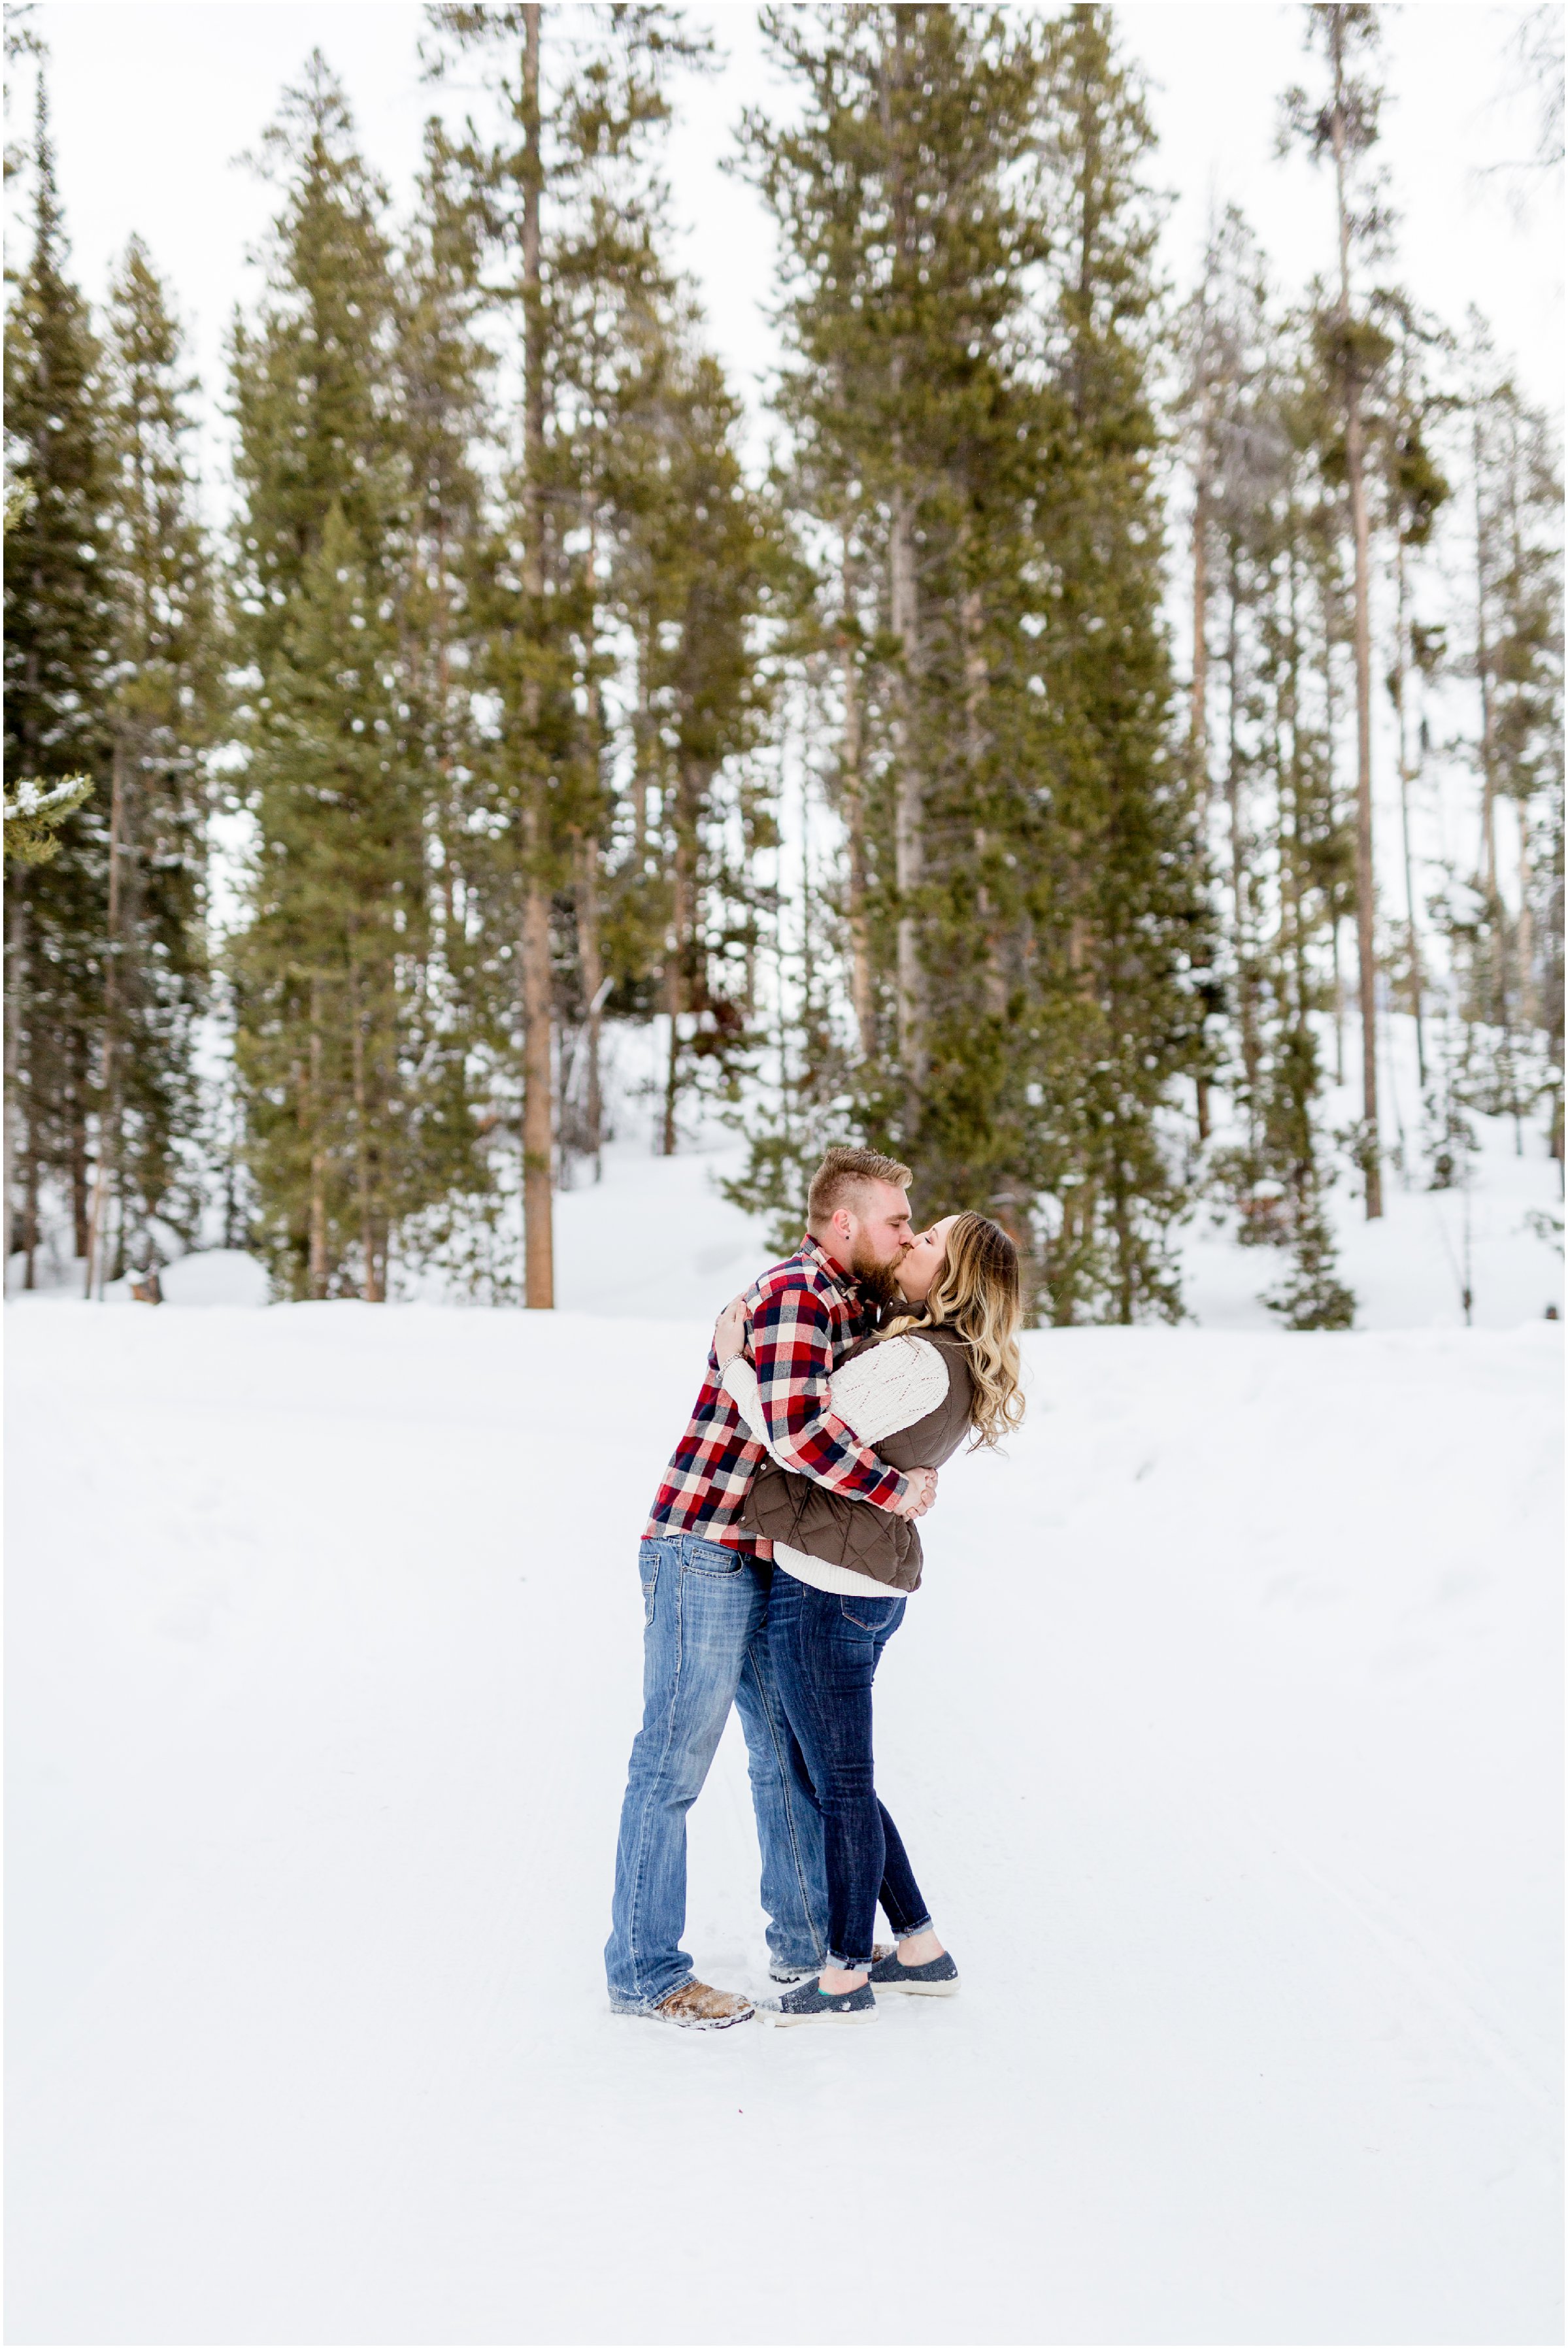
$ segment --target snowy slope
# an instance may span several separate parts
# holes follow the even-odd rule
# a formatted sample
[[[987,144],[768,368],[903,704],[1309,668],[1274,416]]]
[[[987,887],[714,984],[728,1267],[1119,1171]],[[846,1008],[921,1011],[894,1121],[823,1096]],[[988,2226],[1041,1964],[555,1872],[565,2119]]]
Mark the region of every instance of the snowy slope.
[[[151,1313],[24,1305],[11,1313],[9,2333],[33,2342],[1001,2343],[1541,2343],[1559,2337],[1555,2141],[1559,1350],[1551,1328],[1310,1338],[1180,1330],[1039,1333],[1028,1340],[1035,1402],[1010,1458],[955,1464],[932,1527],[929,1578],[883,1668],[879,1771],[967,1984],[954,2002],[897,2002],[864,2033],[680,2035],[607,2013],[598,1971],[621,1776],[638,1708],[640,1615],[631,1545],[688,1400],[705,1334],[696,1324],[338,1306]],[[732,1740],[695,1814],[691,1945],[711,1978],[761,1984],[762,1944],[742,1764]]]

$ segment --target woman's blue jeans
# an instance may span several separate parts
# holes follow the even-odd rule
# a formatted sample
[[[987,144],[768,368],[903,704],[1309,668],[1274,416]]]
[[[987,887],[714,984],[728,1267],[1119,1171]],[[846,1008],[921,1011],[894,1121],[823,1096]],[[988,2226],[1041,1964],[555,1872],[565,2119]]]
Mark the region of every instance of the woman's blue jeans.
[[[625,2011],[647,2010],[694,1978],[692,1959],[680,1945],[685,1928],[687,1814],[702,1786],[732,1704],[742,1715],[762,1857],[761,1892],[772,1962],[780,1969],[821,1967],[827,1951],[822,1824],[799,1752],[788,1728],[774,1668],[768,1615],[771,1571],[735,1548],[685,1534],[640,1543],[639,1566],[645,1609],[644,1719],[633,1745],[618,1837],[611,1935],[605,1954],[611,2004]]]
[[[896,1826],[874,1792],[872,1682],[883,1649],[904,1618],[904,1597],[882,1597],[868,1578],[865,1597],[825,1592],[778,1569],[774,1575],[768,1620],[769,1648],[790,1726],[801,1749],[824,1822],[827,1884],[829,1963],[848,1970],[870,1964],[878,1899],[898,1938],[927,1930],[931,1922]]]

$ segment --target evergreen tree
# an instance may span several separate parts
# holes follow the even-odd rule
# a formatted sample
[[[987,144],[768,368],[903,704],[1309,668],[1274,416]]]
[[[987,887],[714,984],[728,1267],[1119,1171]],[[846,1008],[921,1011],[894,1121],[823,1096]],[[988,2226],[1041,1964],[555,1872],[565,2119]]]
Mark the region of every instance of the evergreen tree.
[[[1295,1327],[1346,1326],[1355,1302],[1336,1278],[1323,1199],[1333,1177],[1316,1107],[1324,1081],[1317,1025],[1325,1002],[1323,945],[1333,934],[1348,874],[1349,844],[1340,814],[1334,777],[1334,667],[1341,653],[1338,492],[1324,472],[1322,428],[1326,390],[1313,320],[1279,315],[1247,224],[1232,210],[1210,242],[1203,285],[1187,320],[1191,372],[1186,400],[1194,481],[1194,601],[1209,581],[1220,612],[1212,738],[1227,935],[1225,960],[1236,1040],[1230,1081],[1241,1129],[1213,1158],[1211,1174],[1236,1209],[1241,1241],[1291,1247],[1294,1269],[1270,1299]],[[1208,613],[1194,617],[1195,645],[1208,634]],[[1207,777],[1210,712],[1202,718]]]
[[[379,187],[358,157],[344,98],[317,53],[267,138],[265,152],[287,181],[275,234],[268,297],[256,326],[235,327],[234,368],[242,494],[236,583],[251,754],[244,792],[257,825],[248,926],[234,944],[238,1064],[246,1096],[251,1169],[260,1195],[259,1238],[280,1282],[296,1297],[354,1293],[379,1302],[399,1234],[453,1192],[482,1191],[462,1031],[449,1019],[433,938],[421,735],[401,672],[416,512],[400,401],[397,295]]]
[[[847,831],[846,942],[859,1058],[820,1054],[821,1111],[895,1148],[920,1168],[923,1209],[981,1206],[1003,1217],[1036,1259],[1035,1286],[1056,1319],[1177,1311],[1168,1236],[1186,1196],[1159,1127],[1174,1079],[1208,1064],[1200,984],[1209,938],[1189,774],[1170,739],[1172,685],[1159,617],[1162,525],[1153,473],[1151,217],[1137,175],[1149,134],[1135,86],[1115,56],[1105,12],[1083,9],[1043,32],[1001,15],[917,8],[774,12],[765,22],[806,103],[789,128],[748,121],[753,165],[784,235],[794,367],[786,391],[800,543],[817,559],[819,643],[838,654],[842,751],[836,790]],[[784,1162],[774,1135],[761,1136],[756,1179],[776,1190]]]
[[[504,712],[489,768],[493,808],[510,821],[515,847],[524,1081],[522,1141],[526,1303],[542,1309],[554,1303],[552,1187],[556,1171],[556,901],[569,921],[592,908],[595,889],[583,887],[583,844],[601,837],[604,815],[597,685],[598,606],[589,486],[601,435],[594,394],[602,391],[606,347],[630,340],[621,322],[667,295],[668,275],[655,251],[661,196],[648,162],[649,140],[668,119],[667,77],[673,62],[698,53],[670,11],[659,6],[619,6],[597,18],[528,4],[432,7],[432,71],[463,47],[484,53],[505,128],[487,142],[469,125],[463,152],[484,242],[492,297],[514,312],[522,331],[521,459],[508,484],[508,513],[493,548],[481,609],[484,680]]]
[[[1042,65],[1033,36],[995,14],[921,7],[768,10],[769,39],[806,99],[802,119],[786,127],[754,114],[745,125],[753,167],[785,241],[792,366],[784,399],[794,444],[791,495],[800,543],[818,566],[818,641],[838,657],[842,748],[836,784],[848,834],[847,930],[859,1056],[855,1116],[919,1162],[923,1180],[959,1205],[1013,1189],[1020,1137],[1002,1098],[1008,1015],[992,896],[1007,859],[988,801],[1009,791],[993,760],[992,679],[1006,661],[1018,558],[1018,435],[1028,430],[1009,361],[1046,237],[1038,212],[1008,186],[1027,162]]]
[[[109,591],[105,517],[108,466],[99,407],[99,350],[84,301],[70,278],[41,77],[35,140],[32,246],[5,320],[5,389],[8,471],[17,493],[6,539],[5,593],[5,764],[7,775],[46,797],[84,774],[95,787],[53,829],[58,853],[13,872],[8,886],[5,1069],[7,1255],[18,1244],[26,1255],[25,1283],[34,1285],[44,1191],[53,1185],[64,1195],[74,1255],[87,1254],[89,1186],[88,1131],[102,1016],[109,864],[109,718],[113,620]]]
[[[1190,1194],[1159,1130],[1176,1081],[1208,1066],[1210,920],[1192,770],[1172,741],[1173,681],[1160,616],[1164,524],[1153,472],[1158,433],[1149,394],[1150,344],[1159,316],[1152,264],[1156,226],[1139,173],[1152,136],[1135,78],[1115,54],[1108,10],[1078,8],[1051,26],[1048,152],[1058,233],[1056,298],[1046,346],[1064,398],[1053,474],[1040,513],[1042,602],[1035,727],[1046,753],[1051,846],[1035,901],[1036,987],[1062,1037],[1047,1089],[1048,1182],[1060,1203],[1045,1261],[1054,1319],[1179,1313],[1169,1242]]]
[[[213,736],[218,701],[218,646],[209,554],[198,513],[192,453],[193,381],[185,374],[178,328],[144,246],[133,237],[111,288],[106,358],[109,563],[115,616],[104,1019],[98,1074],[99,1151],[89,1230],[89,1294],[130,1259],[146,1268],[158,1259],[150,1226],[156,1217],[190,1240],[202,1197],[195,1152],[202,1112],[194,1070],[195,1022],[205,1003],[204,892],[206,793],[201,755]]]
[[[626,399],[608,482],[618,605],[636,644],[638,734],[631,877],[656,875],[663,1005],[669,1026],[661,1142],[667,1154],[675,1149],[680,1096],[701,1073],[724,1091],[748,1028],[747,967],[754,929],[749,868],[762,833],[754,807],[723,785],[762,738],[769,691],[755,635],[761,612],[778,579],[775,544],[765,503],[747,488],[737,449],[742,410],[712,357],[662,335]]]
[[[1476,754],[1480,784],[1479,919],[1469,931],[1468,1013],[1490,1031],[1485,1106],[1521,1120],[1528,1100],[1539,1093],[1554,1102],[1554,1132],[1561,1116],[1560,1015],[1552,974],[1560,968],[1561,897],[1555,872],[1561,856],[1563,656],[1560,460],[1547,419],[1531,409],[1506,377],[1500,378],[1479,322],[1473,327],[1469,425],[1473,571],[1470,668],[1479,704]],[[1500,812],[1514,810],[1513,904],[1507,902],[1500,850]]]
[[[1354,553],[1354,637],[1357,784],[1355,850],[1357,943],[1363,1067],[1363,1129],[1360,1144],[1367,1218],[1382,1215],[1382,1176],[1377,1090],[1376,911],[1371,733],[1372,666],[1370,583],[1371,564],[1366,406],[1369,388],[1390,354],[1388,340],[1354,301],[1353,264],[1355,257],[1377,247],[1386,224],[1366,160],[1378,137],[1383,89],[1374,76],[1380,28],[1376,6],[1314,2],[1305,10],[1307,46],[1323,55],[1326,79],[1320,98],[1295,88],[1285,95],[1285,134],[1301,140],[1314,160],[1327,159],[1334,172],[1338,236],[1337,283],[1334,300],[1324,305],[1319,332],[1337,384],[1343,425],[1343,458]]]

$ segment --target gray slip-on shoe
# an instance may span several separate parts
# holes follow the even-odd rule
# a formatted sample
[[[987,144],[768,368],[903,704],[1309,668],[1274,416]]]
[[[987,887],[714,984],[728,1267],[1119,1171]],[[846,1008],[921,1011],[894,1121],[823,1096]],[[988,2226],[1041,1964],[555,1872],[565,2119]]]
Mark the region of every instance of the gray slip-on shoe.
[[[815,1981],[820,1971],[820,1965],[784,1967],[770,1964],[769,1978],[773,1982],[783,1987],[789,1988],[808,1981]],[[893,1954],[893,1945],[876,1943],[873,1948],[872,1958],[873,1964]]]
[[[954,1960],[946,1952],[919,1967],[904,1967],[895,1951],[875,1964],[870,1972],[870,1982],[879,1991],[927,1996],[949,1996],[957,1992],[961,1985]]]
[[[827,1993],[820,1989],[816,1976],[786,1993],[777,2002],[764,2002],[757,2006],[757,2019],[765,2025],[786,2027],[796,2025],[861,2024],[876,2020],[876,2000],[868,1983],[845,1993]]]

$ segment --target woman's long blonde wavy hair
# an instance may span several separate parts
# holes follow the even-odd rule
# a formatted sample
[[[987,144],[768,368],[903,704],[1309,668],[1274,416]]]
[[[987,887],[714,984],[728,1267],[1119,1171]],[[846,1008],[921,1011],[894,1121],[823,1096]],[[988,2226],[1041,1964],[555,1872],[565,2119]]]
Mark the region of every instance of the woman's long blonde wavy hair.
[[[1024,1408],[1017,1334],[1023,1314],[1018,1255],[1014,1243],[996,1222],[971,1210],[959,1215],[948,1232],[945,1260],[919,1312],[899,1316],[881,1334],[886,1338],[943,1324],[955,1330],[966,1342],[974,1392],[972,1420],[976,1445],[994,1446],[1023,1421]]]

